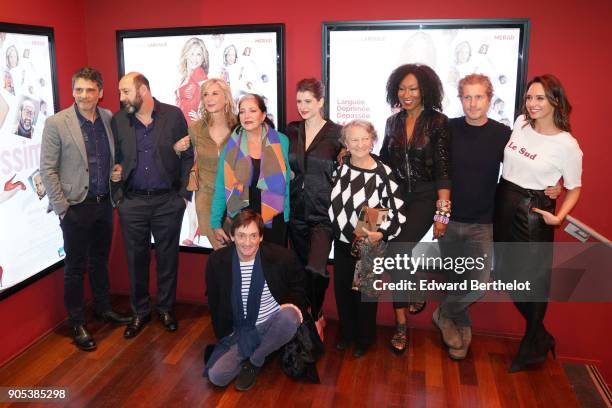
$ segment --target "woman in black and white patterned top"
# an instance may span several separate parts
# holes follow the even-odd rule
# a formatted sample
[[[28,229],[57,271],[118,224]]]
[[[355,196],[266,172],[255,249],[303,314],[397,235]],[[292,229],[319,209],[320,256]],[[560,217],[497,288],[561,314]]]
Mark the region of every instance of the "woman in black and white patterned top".
[[[340,326],[340,339],[336,346],[339,350],[347,348],[351,342],[355,342],[354,357],[361,357],[373,343],[375,338],[377,302],[375,298],[369,298],[364,294],[352,290],[356,259],[351,254],[351,244],[361,208],[365,205],[371,208],[389,208],[387,219],[376,232],[367,232],[367,241],[371,243],[395,238],[399,234],[406,217],[400,211],[403,205],[391,169],[373,157],[370,153],[377,138],[376,132],[371,123],[361,120],[356,120],[349,123],[343,128],[341,139],[350,155],[349,162],[338,169],[331,195],[331,203],[329,214],[334,230],[334,287]]]

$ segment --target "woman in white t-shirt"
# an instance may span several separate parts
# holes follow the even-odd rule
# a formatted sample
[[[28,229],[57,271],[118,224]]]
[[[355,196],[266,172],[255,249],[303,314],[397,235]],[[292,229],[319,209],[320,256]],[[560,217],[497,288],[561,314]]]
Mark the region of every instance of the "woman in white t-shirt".
[[[578,201],[581,187],[582,153],[576,140],[570,134],[569,114],[571,107],[561,84],[554,75],[543,75],[534,78],[527,85],[522,115],[517,118],[512,135],[504,151],[503,171],[496,197],[494,235],[496,243],[495,256],[495,276],[507,282],[530,282],[530,290],[510,292],[514,303],[526,321],[526,327],[517,356],[513,359],[510,372],[521,371],[532,365],[545,362],[549,349],[555,357],[555,340],[545,329],[543,322],[547,306],[553,252],[554,226],[560,225]],[[556,184],[562,177],[567,192],[564,199],[555,213],[556,202],[544,194],[545,189]],[[516,244],[522,242],[539,244]]]

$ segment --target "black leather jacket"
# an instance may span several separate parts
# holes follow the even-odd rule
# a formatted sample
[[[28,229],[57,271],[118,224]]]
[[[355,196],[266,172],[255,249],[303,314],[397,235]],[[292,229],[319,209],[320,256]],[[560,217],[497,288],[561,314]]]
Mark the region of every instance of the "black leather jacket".
[[[289,123],[286,130],[289,141],[289,161],[293,176],[290,186],[290,192],[291,218],[309,222],[330,224],[328,213],[332,186],[332,177],[336,164],[336,158],[341,147],[340,134],[342,127],[329,120],[325,124],[305,152],[305,121],[298,121]]]
[[[385,130],[385,135],[380,152],[381,161],[391,167],[398,182],[403,188],[405,192],[417,192],[435,189],[450,189],[451,185],[450,176],[450,131],[448,119],[444,114],[436,111],[423,111],[416,121],[414,132],[410,145],[407,144],[407,138],[405,127],[407,112],[403,110],[388,118]],[[422,143],[418,143],[421,139]]]

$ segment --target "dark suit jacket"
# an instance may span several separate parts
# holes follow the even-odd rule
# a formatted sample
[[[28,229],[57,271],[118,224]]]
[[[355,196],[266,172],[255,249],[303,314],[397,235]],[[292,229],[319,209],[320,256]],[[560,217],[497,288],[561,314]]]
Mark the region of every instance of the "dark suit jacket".
[[[303,267],[292,252],[285,248],[272,243],[262,242],[259,249],[264,276],[272,295],[279,305],[287,303],[293,304],[300,308],[305,317],[307,303],[305,295],[305,273]],[[232,254],[234,250],[234,245],[216,250],[209,256],[206,271],[206,279],[208,295],[208,301],[213,327],[216,337],[220,339],[232,333],[233,329],[233,323],[231,301],[232,277]]]
[[[155,146],[155,161],[162,176],[172,188],[176,190],[178,194],[189,200],[192,193],[186,190],[190,170],[193,164],[193,151],[191,147],[178,156],[173,149],[174,144],[180,139],[187,135],[187,125],[183,114],[179,108],[155,100],[155,127],[152,135]],[[116,203],[121,200],[124,192],[129,190],[132,174],[137,165],[137,152],[135,127],[133,122],[135,118],[122,109],[114,115],[111,124],[116,143],[116,162],[122,165],[122,182],[113,184],[113,196]]]

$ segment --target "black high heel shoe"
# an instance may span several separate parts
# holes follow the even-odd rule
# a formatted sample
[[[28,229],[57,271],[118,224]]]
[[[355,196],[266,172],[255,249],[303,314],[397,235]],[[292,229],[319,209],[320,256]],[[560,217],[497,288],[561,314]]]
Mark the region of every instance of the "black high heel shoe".
[[[544,330],[542,335],[531,341],[527,338],[524,337],[519,348],[519,353],[513,360],[509,372],[512,373],[525,370],[532,366],[540,364],[546,361],[549,350],[552,354],[554,359],[556,359],[556,343],[554,337]]]
[[[549,350],[556,361],[556,343],[554,337],[545,331],[542,340],[539,345],[539,349],[538,354],[533,357],[533,361],[538,362],[542,362],[546,360]]]
[[[526,370],[530,365],[535,364],[532,359],[531,347],[523,346],[525,339],[523,339],[519,348],[519,352],[513,359],[510,367],[508,371],[509,373],[513,373]]]

